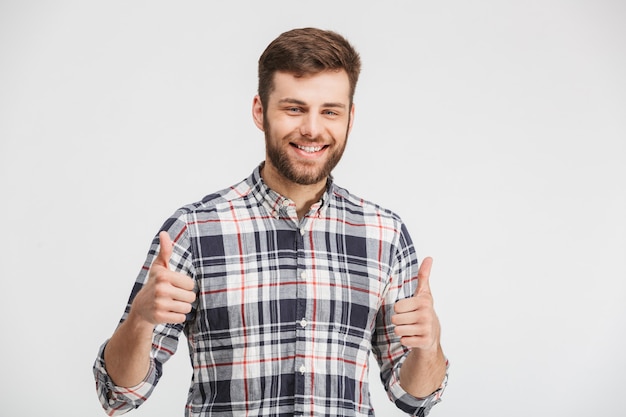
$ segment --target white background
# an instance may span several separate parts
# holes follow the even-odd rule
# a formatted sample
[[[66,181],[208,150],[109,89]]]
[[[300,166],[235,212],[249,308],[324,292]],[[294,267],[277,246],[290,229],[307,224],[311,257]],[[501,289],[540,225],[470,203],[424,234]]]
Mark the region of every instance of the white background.
[[[431,416],[623,416],[626,375],[626,3],[617,0],[380,2],[346,1],[289,2],[275,1],[5,1],[0,1],[0,290],[0,316],[3,320],[0,362],[0,416],[101,416],[91,370],[99,345],[113,332],[154,233],[176,208],[245,178],[264,157],[263,136],[252,123],[250,106],[256,89],[256,61],[266,45],[280,33],[294,27],[315,26],[343,33],[362,54],[363,70],[356,96],[357,116],[346,154],[335,173],[337,183],[400,214],[410,229],[420,256],[433,255],[432,288],[443,328],[443,346],[451,362],[449,388]],[[151,399],[133,416],[182,416],[191,372],[184,340]],[[383,396],[376,371],[371,376],[374,404],[380,416],[403,415]]]

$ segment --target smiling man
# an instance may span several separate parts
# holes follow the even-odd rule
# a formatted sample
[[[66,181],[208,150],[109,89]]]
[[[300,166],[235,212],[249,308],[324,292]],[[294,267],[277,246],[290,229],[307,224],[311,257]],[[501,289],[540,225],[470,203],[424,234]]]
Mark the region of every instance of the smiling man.
[[[360,57],[351,45],[335,32],[306,28],[284,32],[268,46],[259,60],[259,88],[251,109],[254,122],[265,134],[266,158],[246,180],[179,209],[164,223],[149,252],[117,330],[101,348],[93,369],[100,401],[109,415],[119,415],[139,406],[151,395],[183,332],[188,340],[193,375],[185,416],[263,415],[268,416],[373,416],[369,393],[368,358],[373,353],[380,366],[380,377],[392,401],[405,413],[424,417],[440,399],[447,380],[447,363],[440,345],[440,328],[428,282],[432,260],[426,257],[420,267],[409,233],[397,214],[354,195],[334,183],[330,174],[343,155],[354,118],[353,97],[360,70]]]

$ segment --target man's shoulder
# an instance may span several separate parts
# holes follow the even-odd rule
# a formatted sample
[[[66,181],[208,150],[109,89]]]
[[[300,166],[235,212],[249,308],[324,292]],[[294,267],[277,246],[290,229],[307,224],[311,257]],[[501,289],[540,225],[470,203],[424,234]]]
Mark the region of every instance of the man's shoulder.
[[[343,209],[348,211],[357,215],[370,216],[381,216],[397,222],[401,222],[400,216],[396,212],[377,203],[352,193],[347,189],[339,186],[335,184],[332,191],[333,197],[337,202],[337,209]]]
[[[249,194],[252,188],[247,178],[238,183],[206,195],[202,199],[185,205],[180,207],[178,211],[188,214],[193,213],[217,211],[221,210],[224,206],[228,207],[232,203],[238,200],[245,199]]]

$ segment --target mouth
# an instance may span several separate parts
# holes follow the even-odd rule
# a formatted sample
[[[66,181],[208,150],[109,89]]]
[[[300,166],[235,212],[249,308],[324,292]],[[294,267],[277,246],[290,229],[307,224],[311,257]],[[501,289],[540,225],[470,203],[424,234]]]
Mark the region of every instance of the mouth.
[[[305,146],[292,143],[291,145],[303,152],[309,154],[314,154],[326,148],[328,145],[309,146]]]

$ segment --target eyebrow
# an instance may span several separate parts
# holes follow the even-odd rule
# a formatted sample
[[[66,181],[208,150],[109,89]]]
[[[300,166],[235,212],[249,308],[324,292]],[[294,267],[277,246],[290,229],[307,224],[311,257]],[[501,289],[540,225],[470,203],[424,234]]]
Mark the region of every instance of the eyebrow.
[[[303,101],[293,98],[284,98],[280,100],[279,99],[279,104],[294,104],[302,106],[307,106],[307,103]],[[345,109],[346,105],[342,103],[328,102],[327,103],[323,103],[322,107],[340,108]]]

